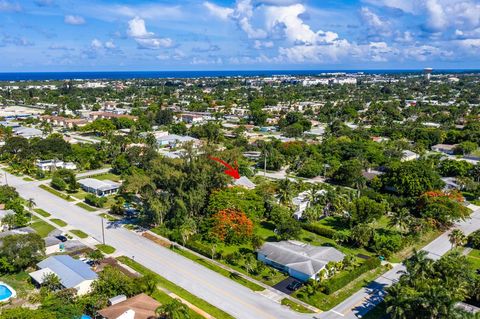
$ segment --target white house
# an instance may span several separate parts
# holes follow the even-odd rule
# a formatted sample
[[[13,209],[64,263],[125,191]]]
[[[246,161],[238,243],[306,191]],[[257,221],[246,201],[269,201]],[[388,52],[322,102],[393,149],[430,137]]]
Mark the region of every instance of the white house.
[[[55,168],[60,168],[72,170],[78,169],[75,163],[71,162],[67,162],[51,160],[37,160],[35,164],[37,168],[43,171],[49,171]]]
[[[81,188],[87,192],[92,193],[98,196],[105,196],[117,193],[121,185],[122,184],[107,180],[100,180],[92,178],[86,178],[78,181]]]
[[[406,161],[410,161],[418,159],[420,156],[416,153],[409,150],[404,150],[403,152],[402,150],[402,155],[401,160],[402,162]]]
[[[310,203],[310,201],[307,195],[308,195],[308,191],[303,191],[305,192],[302,192],[292,199],[292,202],[296,208],[296,209],[293,215],[295,219],[299,220],[302,219],[303,214],[308,207]],[[317,196],[326,194],[328,192],[325,190],[319,190],[316,194]]]
[[[257,251],[257,258],[266,264],[278,269],[299,280],[305,282],[311,279],[316,280],[319,272],[324,269],[329,262],[338,262],[343,260],[345,255],[335,248],[323,246],[314,246],[301,242],[291,241],[267,242]]]
[[[78,295],[83,295],[90,292],[92,283],[98,278],[97,274],[91,270],[87,264],[70,256],[66,255],[57,255],[55,256],[50,256],[37,264],[39,270],[36,271],[29,274],[34,281],[40,285],[44,282],[46,276],[50,274],[54,274],[59,278],[61,283],[64,288],[72,288],[76,289]]]
[[[432,151],[444,153],[449,155],[453,155],[457,146],[457,144],[439,144],[432,146]]]

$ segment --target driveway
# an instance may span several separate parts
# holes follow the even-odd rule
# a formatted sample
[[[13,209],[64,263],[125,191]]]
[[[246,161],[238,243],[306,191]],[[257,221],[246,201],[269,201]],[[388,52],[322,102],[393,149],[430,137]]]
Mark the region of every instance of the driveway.
[[[293,282],[298,281],[298,280],[292,277],[289,277],[272,287],[286,294],[290,295],[294,292],[288,289],[287,290],[287,286]]]

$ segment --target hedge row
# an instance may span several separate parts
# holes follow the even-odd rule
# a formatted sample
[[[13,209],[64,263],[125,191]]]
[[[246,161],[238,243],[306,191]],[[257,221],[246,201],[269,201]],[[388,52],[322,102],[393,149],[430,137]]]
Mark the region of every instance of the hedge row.
[[[194,251],[206,257],[211,258],[212,258],[212,250],[210,246],[205,245],[202,243],[195,241],[188,241],[185,246],[193,251]],[[217,258],[219,257],[218,253],[215,253],[214,257]]]
[[[306,230],[314,233],[321,236],[333,239],[335,235],[337,232],[333,229],[318,225],[312,224],[302,223],[302,228]]]
[[[340,275],[338,277],[334,277],[322,283],[321,287],[323,288],[323,292],[328,295],[342,288],[349,283],[356,279],[364,273],[376,268],[380,266],[381,262],[379,258],[373,257],[364,262],[363,264],[356,268],[348,272],[344,272]]]

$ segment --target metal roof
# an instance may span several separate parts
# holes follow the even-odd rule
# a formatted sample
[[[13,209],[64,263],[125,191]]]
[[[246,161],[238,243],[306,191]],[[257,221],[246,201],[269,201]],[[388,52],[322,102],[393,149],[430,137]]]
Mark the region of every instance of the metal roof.
[[[38,267],[42,269],[47,268],[53,272],[59,277],[62,284],[65,288],[71,288],[75,287],[81,283],[86,280],[94,280],[98,277],[96,273],[91,270],[89,266],[85,263],[79,260],[74,259],[67,255],[58,255],[49,257],[42,261],[37,264]]]
[[[296,241],[282,241],[280,242],[266,242],[258,251],[258,253],[265,255],[267,259],[279,264],[308,275],[312,276],[316,274],[325,267],[327,263],[332,261],[336,262],[344,260],[345,255],[338,250],[332,247],[320,246],[314,246]]]
[[[105,191],[119,188],[122,184],[114,182],[113,181],[105,180],[100,180],[92,178],[86,178],[78,181],[79,184],[83,186],[91,188],[97,190]]]

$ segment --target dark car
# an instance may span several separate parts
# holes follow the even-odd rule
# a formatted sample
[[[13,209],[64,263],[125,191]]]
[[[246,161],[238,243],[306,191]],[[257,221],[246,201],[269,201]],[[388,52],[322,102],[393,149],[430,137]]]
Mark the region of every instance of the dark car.
[[[295,291],[299,289],[302,285],[303,284],[298,281],[294,281],[290,283],[286,288],[291,291]]]
[[[69,239],[65,236],[61,235],[55,237],[60,240],[61,242],[65,242]]]

